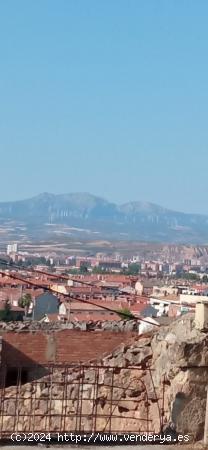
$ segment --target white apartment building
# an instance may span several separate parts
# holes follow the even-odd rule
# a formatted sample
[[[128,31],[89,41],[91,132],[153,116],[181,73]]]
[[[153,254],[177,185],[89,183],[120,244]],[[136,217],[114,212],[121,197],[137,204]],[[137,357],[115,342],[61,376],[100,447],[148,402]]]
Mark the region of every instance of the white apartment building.
[[[12,253],[17,253],[18,249],[18,247],[17,243],[15,243],[7,245],[7,255],[10,255]]]

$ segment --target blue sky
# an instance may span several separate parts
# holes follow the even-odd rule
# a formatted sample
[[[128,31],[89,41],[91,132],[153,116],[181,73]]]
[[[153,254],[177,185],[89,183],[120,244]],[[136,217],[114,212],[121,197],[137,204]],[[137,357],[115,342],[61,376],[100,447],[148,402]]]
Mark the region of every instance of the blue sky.
[[[208,214],[208,123],[208,2],[204,0],[99,0],[8,0],[0,4],[0,168],[1,180],[0,201],[25,198],[45,191],[59,193],[83,191],[90,192],[120,203],[132,200],[151,201],[173,209]]]

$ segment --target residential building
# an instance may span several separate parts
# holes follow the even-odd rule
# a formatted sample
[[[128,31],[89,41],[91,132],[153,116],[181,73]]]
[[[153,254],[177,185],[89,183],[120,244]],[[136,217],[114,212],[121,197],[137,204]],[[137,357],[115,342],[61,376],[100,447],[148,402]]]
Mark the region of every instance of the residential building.
[[[32,315],[34,320],[40,320],[47,314],[54,314],[58,313],[59,303],[59,299],[54,295],[49,293],[45,293],[36,298],[34,304],[33,311]]]
[[[10,255],[12,253],[17,253],[18,249],[18,247],[17,243],[12,243],[14,244],[8,244],[7,247],[7,255]]]

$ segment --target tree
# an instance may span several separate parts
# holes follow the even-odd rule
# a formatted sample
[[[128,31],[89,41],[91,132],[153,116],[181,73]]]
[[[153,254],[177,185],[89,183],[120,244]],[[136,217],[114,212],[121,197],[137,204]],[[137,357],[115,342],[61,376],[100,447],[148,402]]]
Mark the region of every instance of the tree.
[[[5,302],[4,307],[4,309],[0,311],[0,319],[3,321],[12,321],[13,318],[12,317],[11,306],[8,298]]]
[[[198,281],[200,278],[198,274],[194,273],[191,273],[187,272],[189,273],[185,273],[181,276],[187,280],[194,281]]]
[[[96,266],[94,267],[93,268],[92,273],[95,274],[111,274],[112,272],[112,271],[102,267],[103,266]],[[118,273],[113,274],[116,276],[117,274]]]
[[[128,268],[123,269],[123,273],[127,275],[138,275],[141,269],[141,268],[140,264],[135,263],[131,263],[133,264],[130,264]]]
[[[80,274],[84,274],[88,273],[88,269],[87,265],[84,264],[80,266]]]
[[[126,320],[133,319],[134,317],[130,310],[127,308],[122,308],[116,311],[119,314],[122,319],[122,320]]]
[[[32,301],[32,299],[31,294],[27,293],[28,294],[25,294],[19,299],[18,304],[21,308],[24,308],[25,312],[25,317],[28,313],[28,312],[30,305]]]
[[[79,274],[79,270],[76,268],[77,269],[73,268],[69,268],[67,271],[67,274],[75,275]]]

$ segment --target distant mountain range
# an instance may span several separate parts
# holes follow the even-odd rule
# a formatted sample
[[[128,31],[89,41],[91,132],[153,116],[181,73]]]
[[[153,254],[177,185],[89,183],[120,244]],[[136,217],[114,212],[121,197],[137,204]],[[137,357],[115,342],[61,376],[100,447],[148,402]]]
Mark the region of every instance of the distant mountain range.
[[[24,237],[28,236],[36,238],[40,236],[45,238],[55,231],[56,235],[61,234],[91,239],[141,240],[146,241],[186,243],[208,243],[208,216],[195,214],[189,214],[173,211],[151,203],[139,202],[130,202],[122,205],[118,205],[93,195],[86,193],[76,193],[56,195],[48,193],[44,193],[29,199],[18,201],[0,203],[0,227],[4,230],[11,228],[11,223],[16,234]]]

